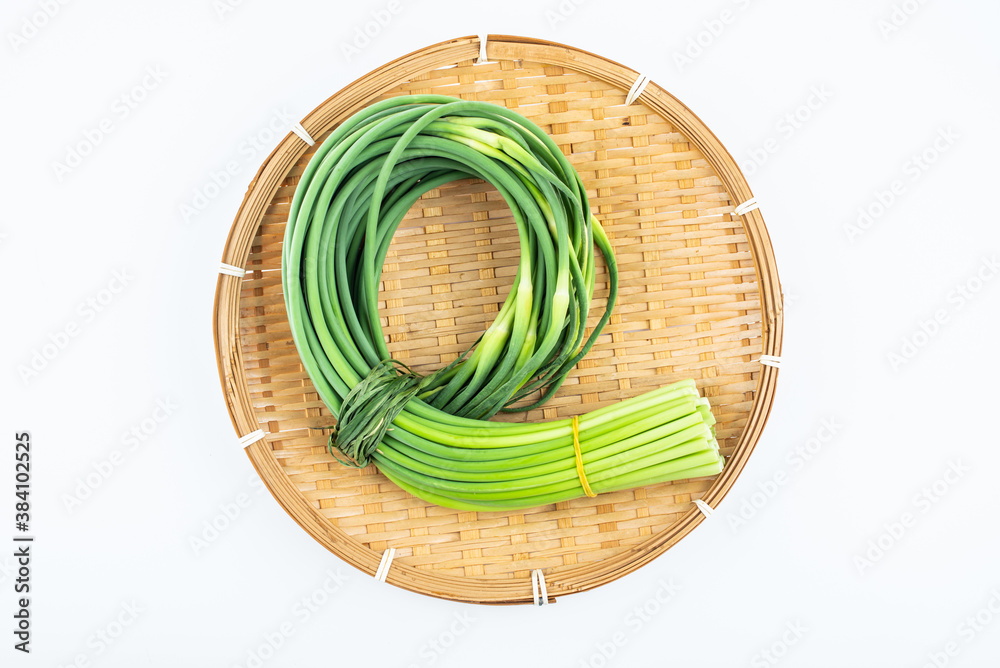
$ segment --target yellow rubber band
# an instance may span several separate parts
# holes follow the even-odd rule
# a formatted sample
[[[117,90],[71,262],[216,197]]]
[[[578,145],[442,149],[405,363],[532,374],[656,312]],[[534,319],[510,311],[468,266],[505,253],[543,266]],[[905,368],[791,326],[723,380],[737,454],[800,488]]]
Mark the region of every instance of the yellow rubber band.
[[[588,497],[595,497],[598,495],[593,492],[589,485],[585,472],[582,458],[582,454],[579,439],[579,421],[578,416],[572,416],[572,422],[573,442],[575,454],[577,472],[582,486],[585,493]]]

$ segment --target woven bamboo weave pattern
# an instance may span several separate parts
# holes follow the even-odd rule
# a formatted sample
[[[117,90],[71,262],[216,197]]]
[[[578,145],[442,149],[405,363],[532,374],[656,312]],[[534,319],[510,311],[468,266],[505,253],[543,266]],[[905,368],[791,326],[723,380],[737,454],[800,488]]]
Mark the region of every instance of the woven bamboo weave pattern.
[[[719,443],[730,462],[720,477],[663,484],[516,512],[461,512],[432,505],[404,493],[370,466],[361,470],[343,467],[326,454],[326,442],[333,419],[316,394],[300,362],[290,334],[281,291],[280,260],[285,222],[297,180],[314,151],[291,134],[272,155],[249,190],[223,260],[247,268],[246,278],[221,277],[216,322],[224,387],[239,435],[261,428],[268,436],[247,451],[278,500],[319,541],[350,562],[373,574],[383,550],[397,548],[388,582],[430,595],[479,602],[525,602],[531,598],[530,569],[544,569],[551,597],[613,581],[661,553],[702,520],[691,501],[702,497],[714,506],[738,474],[765,422],[776,371],[758,363],[761,354],[780,354],[780,294],[769,243],[758,210],[741,219],[732,212],[750,194],[727,154],[703,150],[715,139],[692,115],[671,117],[668,101],[683,107],[652,83],[632,106],[623,104],[634,72],[593,56],[546,42],[491,36],[488,64],[476,64],[477,38],[464,38],[421,50],[363,78],[326,102],[302,122],[318,142],[354,110],[384,97],[415,93],[435,93],[505,105],[532,120],[553,138],[582,176],[592,206],[612,242],[621,270],[620,297],[611,321],[589,355],[574,369],[557,395],[540,409],[497,418],[536,421],[581,414],[684,378],[694,378],[715,412]],[[392,242],[383,273],[379,305],[388,347],[397,359],[424,373],[443,366],[467,349],[492,321],[510,288],[519,252],[516,230],[507,206],[492,185],[478,180],[462,180],[427,193],[411,209]],[[607,295],[606,272],[599,259],[591,325],[597,321]],[[696,139],[687,123],[705,133]]]

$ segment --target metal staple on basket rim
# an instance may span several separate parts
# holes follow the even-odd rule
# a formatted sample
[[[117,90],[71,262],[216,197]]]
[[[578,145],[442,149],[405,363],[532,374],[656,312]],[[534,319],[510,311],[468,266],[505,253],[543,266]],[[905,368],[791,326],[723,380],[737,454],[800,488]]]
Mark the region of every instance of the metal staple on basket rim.
[[[257,442],[265,438],[265,431],[258,429],[239,438],[239,445],[244,449]]]
[[[487,58],[486,48],[488,40],[488,34],[478,34],[479,46],[479,55],[474,64],[489,64],[490,62]]]
[[[219,263],[219,273],[225,275],[233,276],[239,278],[243,278],[247,272],[244,268],[222,262]]]
[[[300,121],[291,126],[290,130],[304,141],[310,146],[315,145],[315,140],[303,126]]]
[[[774,368],[779,369],[781,368],[782,360],[781,356],[763,354],[759,359],[760,364]]]
[[[695,499],[693,502],[699,511],[703,514],[705,518],[709,518],[713,514],[714,510],[709,504],[702,499]]]
[[[641,94],[649,83],[650,81],[649,76],[640,73],[637,78],[630,88],[627,94],[625,104],[626,106],[630,106]]]
[[[384,583],[386,582],[386,578],[395,555],[396,549],[394,548],[388,548],[383,554],[378,568],[374,576],[377,581]]]
[[[532,579],[533,601],[536,606],[541,606],[549,603],[548,598],[547,587],[543,572],[539,568],[532,570]]]
[[[735,207],[733,213],[734,215],[741,216],[759,208],[759,204],[756,197],[751,197],[751,198],[740,204]]]

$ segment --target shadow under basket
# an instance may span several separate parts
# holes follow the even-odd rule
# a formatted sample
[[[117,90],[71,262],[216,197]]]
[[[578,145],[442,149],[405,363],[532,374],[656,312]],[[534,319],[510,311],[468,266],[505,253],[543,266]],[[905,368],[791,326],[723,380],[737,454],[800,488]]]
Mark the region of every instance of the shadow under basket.
[[[770,240],[750,190],[732,157],[697,117],[670,94],[629,68],[580,50],[536,39],[489,35],[481,62],[479,37],[465,37],[430,46],[393,61],[350,84],[316,108],[278,144],[252,181],[227,240],[216,293],[214,330],[221,381],[233,424],[256,470],[279,503],[318,542],[350,564],[374,576],[387,549],[395,548],[385,581],[414,592],[464,602],[503,604],[535,602],[532,571],[542,571],[549,599],[612,582],[662,554],[705,519],[695,500],[715,508],[739,475],[760,436],[772,404],[782,337],[781,292]],[[620,268],[620,293],[613,317],[589,355],[572,371],[557,395],[540,409],[496,419],[540,421],[577,415],[689,377],[711,404],[726,465],[719,476],[673,482],[514,512],[463,512],[436,506],[403,492],[372,467],[344,468],[327,453],[326,444],[334,419],[315,392],[293,344],[283,300],[280,262],[285,223],[298,179],[319,143],[341,122],[365,106],[388,96],[433,93],[503,105],[531,119],[553,138],[583,178],[593,210],[610,237]],[[505,202],[487,182],[466,179],[426,193],[411,209],[393,240],[385,265],[379,303],[386,340],[394,357],[424,373],[439,368],[463,352],[491,323],[510,288],[520,250],[514,224]],[[607,273],[598,253],[597,286],[589,324],[595,324],[607,297]]]

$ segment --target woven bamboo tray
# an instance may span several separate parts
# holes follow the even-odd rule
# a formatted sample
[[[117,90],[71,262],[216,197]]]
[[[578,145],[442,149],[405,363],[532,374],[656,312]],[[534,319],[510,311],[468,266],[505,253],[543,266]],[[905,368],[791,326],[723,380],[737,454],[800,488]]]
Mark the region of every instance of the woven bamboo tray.
[[[281,290],[280,257],[286,217],[297,180],[315,149],[291,132],[260,167],[235,218],[222,259],[244,275],[219,274],[213,324],[221,382],[234,426],[260,476],[284,509],[323,546],[366,573],[375,574],[385,549],[397,548],[386,581],[415,592],[461,601],[492,604],[532,602],[531,570],[543,570],[550,598],[593,588],[633,571],[663,553],[703,520],[694,499],[716,506],[739,475],[764,427],[773,399],[777,369],[759,364],[760,355],[780,355],[782,330],[781,293],[771,246],[759,209],[738,217],[733,208],[753,196],[731,155],[692,112],[651,81],[631,105],[624,104],[638,72],[578,49],[533,39],[490,34],[486,41],[487,62],[477,63],[481,40],[470,36],[433,45],[393,61],[345,87],[303,119],[301,126],[318,144],[344,119],[368,104],[392,95],[436,93],[506,105],[534,121],[557,142],[583,177],[593,209],[611,238],[621,270],[620,303],[600,340],[545,408],[506,419],[537,421],[575,415],[692,376],[716,413],[719,442],[728,459],[724,472],[715,477],[675,482],[516,512],[460,512],[426,503],[401,491],[370,466],[361,470],[342,467],[327,454],[325,445],[334,420],[316,394],[300,362],[289,331]],[[382,326],[394,356],[423,372],[452,361],[489,325],[507,293],[516,268],[518,240],[510,213],[497,191],[482,181],[463,180],[426,194],[410,212],[393,241],[382,278]],[[592,314],[599,314],[608,291],[601,264]]]

